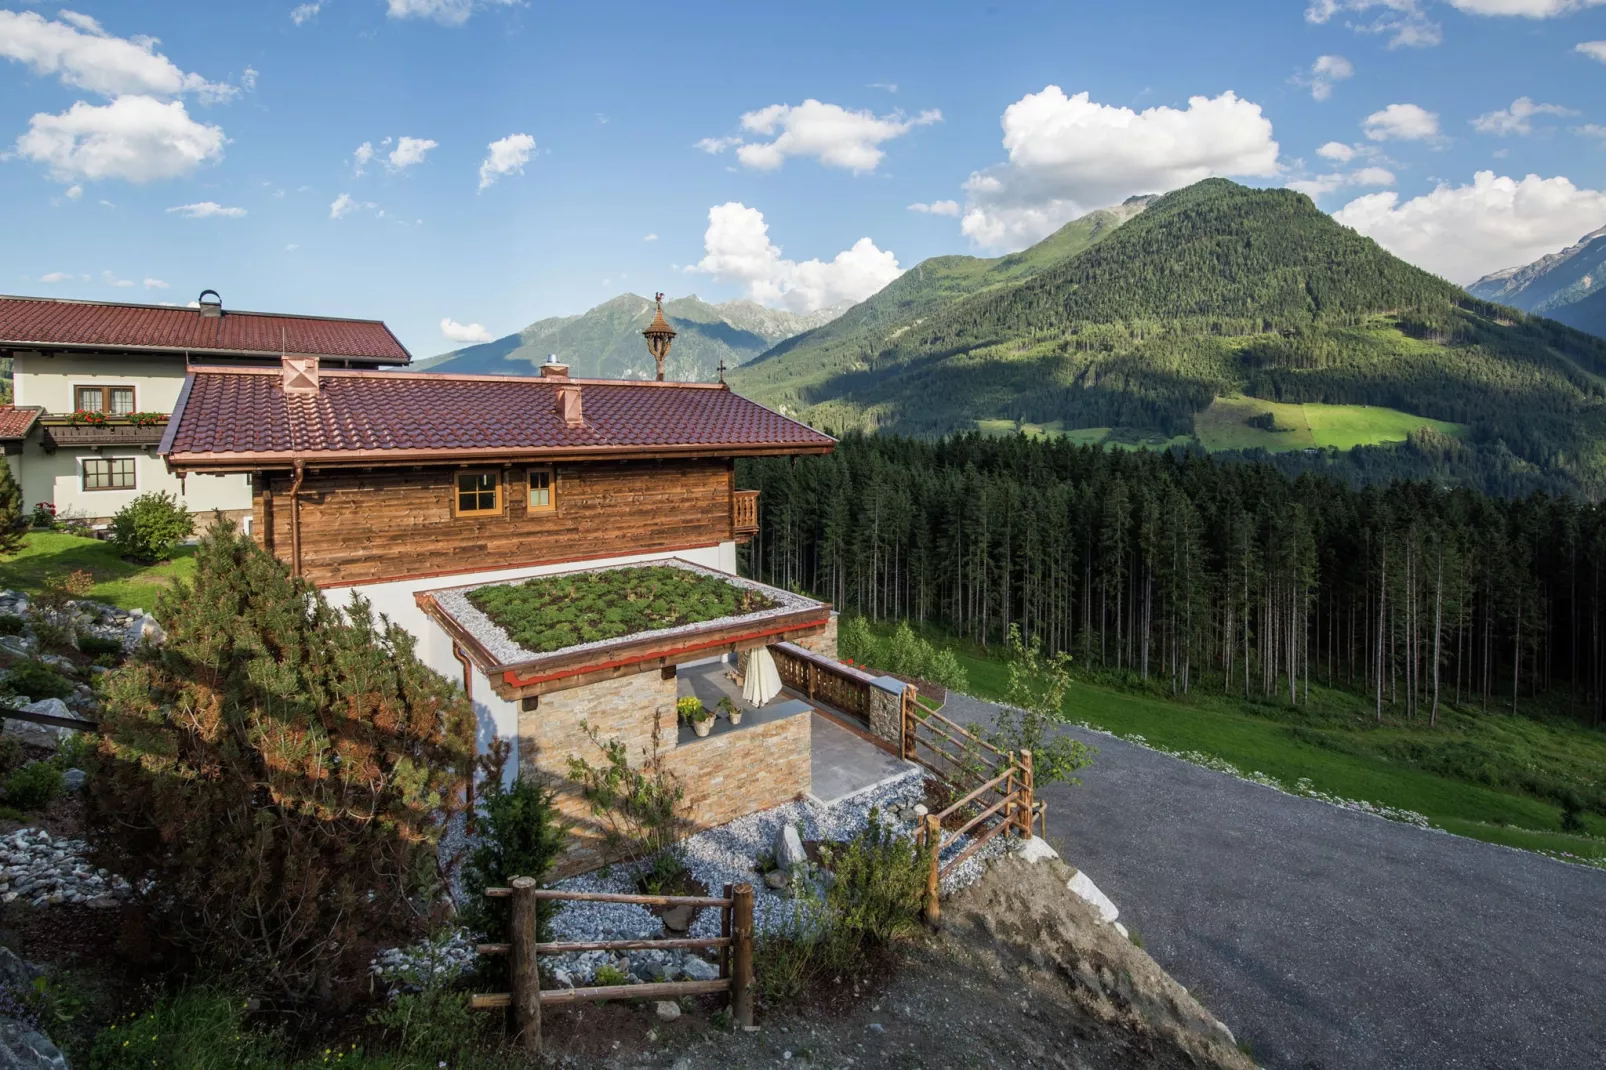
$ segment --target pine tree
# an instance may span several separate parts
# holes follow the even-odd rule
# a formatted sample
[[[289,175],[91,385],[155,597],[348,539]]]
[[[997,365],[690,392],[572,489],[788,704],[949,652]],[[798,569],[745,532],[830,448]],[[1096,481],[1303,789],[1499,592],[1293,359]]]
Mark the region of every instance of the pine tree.
[[[28,513],[24,510],[22,492],[8,462],[0,460],[0,555],[13,553],[20,549],[23,537],[28,525]]]

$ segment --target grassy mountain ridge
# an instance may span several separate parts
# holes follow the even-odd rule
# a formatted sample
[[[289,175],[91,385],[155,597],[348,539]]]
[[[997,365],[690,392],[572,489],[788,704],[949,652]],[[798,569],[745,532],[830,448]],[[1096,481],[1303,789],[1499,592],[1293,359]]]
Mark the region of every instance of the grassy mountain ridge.
[[[1596,494],[1606,489],[1606,344],[1553,322],[1492,305],[1400,260],[1320,211],[1303,194],[1211,179],[1152,201],[1142,213],[1076,253],[1024,278],[932,306],[922,317],[859,348],[821,344],[829,329],[804,335],[765,354],[731,378],[738,390],[832,428],[884,428],[931,435],[1001,419],[1075,428],[1123,429],[1161,441],[1193,436],[1195,419],[1223,395],[1243,395],[1281,402],[1385,407],[1463,426],[1473,448],[1505,448],[1524,463],[1563,471],[1573,484]]]
[[[580,314],[539,320],[517,333],[416,363],[413,370],[460,374],[533,375],[550,353],[567,362],[575,376],[613,378],[651,378],[657,372],[640,333],[653,317],[654,302],[634,294],[623,294]],[[735,301],[714,305],[692,296],[665,301],[664,310],[678,333],[666,364],[666,378],[685,381],[712,381],[720,361],[733,368],[785,339],[832,319],[841,310],[831,309],[804,315],[769,309],[749,301]]]

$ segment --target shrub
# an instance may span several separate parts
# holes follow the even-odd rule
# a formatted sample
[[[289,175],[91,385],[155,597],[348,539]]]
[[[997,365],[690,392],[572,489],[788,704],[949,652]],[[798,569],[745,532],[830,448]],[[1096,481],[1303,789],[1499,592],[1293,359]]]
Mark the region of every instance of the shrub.
[[[832,852],[830,861],[834,878],[826,893],[826,903],[832,915],[832,923],[847,934],[857,951],[867,945],[880,947],[917,930],[931,861],[929,851],[881,820],[877,811],[871,808],[866,828],[845,846]]]
[[[7,805],[23,811],[38,810],[47,805],[59,795],[62,787],[62,771],[53,761],[32,761],[9,772],[0,783],[0,795]]]
[[[57,512],[55,505],[51,502],[42,501],[35,504],[29,518],[31,525],[36,528],[47,529],[54,528]]]
[[[37,660],[27,659],[14,664],[0,681],[0,689],[8,694],[28,697],[36,701],[45,698],[66,698],[74,692],[72,683],[50,666]]]
[[[0,554],[10,554],[20,549],[30,518],[23,506],[22,493],[9,463],[0,461],[0,504]]]
[[[640,766],[631,767],[626,745],[616,738],[604,742],[587,722],[580,722],[588,738],[603,754],[603,762],[596,766],[575,755],[568,759],[569,779],[581,785],[582,794],[594,815],[602,819],[604,844],[611,855],[630,863],[654,860],[653,873],[665,878],[680,870],[678,842],[691,830],[686,808],[684,788],[661,761],[659,730],[655,727],[651,747]],[[667,865],[656,861],[666,856],[677,865]]]
[[[1032,751],[1034,784],[1039,788],[1052,782],[1080,783],[1074,773],[1091,763],[1095,751],[1085,744],[1053,729],[1067,721],[1062,706],[1071,681],[1069,655],[1062,652],[1045,656],[1036,637],[1029,642],[1023,641],[1018,625],[1011,624],[1007,636],[1010,655],[1006,706],[999,708],[992,726],[985,732],[987,742],[1002,751]]]
[[[112,519],[109,539],[122,555],[138,562],[153,563],[169,559],[180,541],[194,533],[194,520],[173,495],[162,492],[140,495],[123,507]]]
[[[77,646],[79,651],[92,657],[109,654],[114,655],[122,653],[123,645],[120,640],[98,636],[91,634],[83,634],[78,637]]]
[[[391,1046],[397,1054],[423,1060],[425,1065],[432,1065],[430,1059],[447,1066],[445,1059],[455,1056],[493,1020],[470,1009],[466,995],[440,986],[431,986],[422,991],[400,993],[369,1015],[369,1022],[384,1029]]]
[[[507,886],[515,876],[527,876],[543,883],[565,845],[567,833],[554,806],[555,792],[520,776],[507,788],[502,787],[502,769],[509,748],[505,741],[497,741],[483,781],[478,820],[478,841],[463,872],[463,885],[471,897],[462,917],[465,925],[493,940],[504,940],[510,922],[511,902],[505,899],[491,899],[480,894],[485,887]],[[550,940],[550,921],[557,904],[544,900],[538,904],[538,939]]]
[[[951,650],[939,648],[916,634],[906,621],[900,622],[891,635],[884,640],[876,637],[863,617],[852,617],[839,626],[838,651],[843,658],[884,672],[927,681],[952,690],[964,690],[968,685],[968,676]]]
[[[0,635],[8,635],[13,636],[22,635],[25,630],[25,619],[17,614],[0,614]]]
[[[0,773],[5,773],[17,768],[26,760],[21,740],[15,736],[0,735]]]
[[[332,609],[319,592],[220,518],[199,545],[194,580],[159,595],[157,610],[169,637],[104,677],[101,738],[87,814],[90,833],[106,864],[134,880],[153,879],[163,894],[151,904],[162,924],[209,965],[298,994],[361,972],[368,942],[410,938],[424,899],[439,890],[435,847],[444,823],[457,808],[473,745],[474,716],[460,688],[416,660],[413,638],[354,597],[344,614]]]
[[[629,975],[614,965],[602,965],[593,972],[593,984],[598,987],[621,986],[630,983]]]

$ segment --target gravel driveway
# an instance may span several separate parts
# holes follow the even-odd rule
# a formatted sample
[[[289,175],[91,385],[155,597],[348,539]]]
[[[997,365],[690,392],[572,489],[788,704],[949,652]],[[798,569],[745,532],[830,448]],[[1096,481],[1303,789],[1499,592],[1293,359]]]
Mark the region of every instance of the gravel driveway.
[[[1055,784],[1040,793],[1049,803],[1049,841],[1111,896],[1153,957],[1232,1028],[1262,1066],[1332,1070],[1340,1068],[1581,1068],[1606,1066],[1606,873],[1277,793],[1107,736],[1072,730],[1100,750],[1077,789]],[[963,723],[991,717],[991,705],[953,693],[943,713]]]

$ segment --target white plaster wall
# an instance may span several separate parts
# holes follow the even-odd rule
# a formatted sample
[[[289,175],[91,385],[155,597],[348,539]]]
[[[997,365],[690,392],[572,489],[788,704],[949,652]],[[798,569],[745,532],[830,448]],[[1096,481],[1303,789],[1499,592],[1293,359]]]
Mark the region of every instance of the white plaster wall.
[[[418,608],[414,597],[416,593],[460,586],[505,581],[580,569],[602,568],[672,557],[733,574],[736,570],[736,543],[724,542],[712,547],[679,551],[673,554],[649,553],[596,560],[504,570],[491,570],[445,577],[367,584],[325,591],[332,605],[345,605],[353,594],[371,601],[376,613],[380,612],[418,638],[417,656],[428,666],[457,682],[462,680],[462,666],[453,655],[451,638]],[[479,725],[478,749],[483,753],[493,736],[509,740],[514,747],[508,766],[509,779],[518,767],[518,704],[501,699],[491,688],[484,674],[475,669],[473,673],[473,702]]]
[[[110,517],[140,494],[165,491],[174,495],[192,512],[250,509],[252,500],[248,475],[189,475],[181,484],[179,478],[169,473],[162,458],[142,449],[105,448],[100,454],[86,449],[61,449],[50,455],[36,440],[30,439],[22,454],[9,457],[24,492],[25,507],[30,509],[40,501],[54,502],[59,513],[92,518]],[[82,461],[91,457],[116,458],[132,457],[135,461],[135,487],[131,490],[83,491]]]
[[[68,414],[74,411],[73,386],[132,386],[135,391],[135,411],[170,413],[175,406],[188,371],[183,356],[161,357],[112,357],[20,355],[14,358],[13,379],[16,405],[39,405],[52,414]]]

